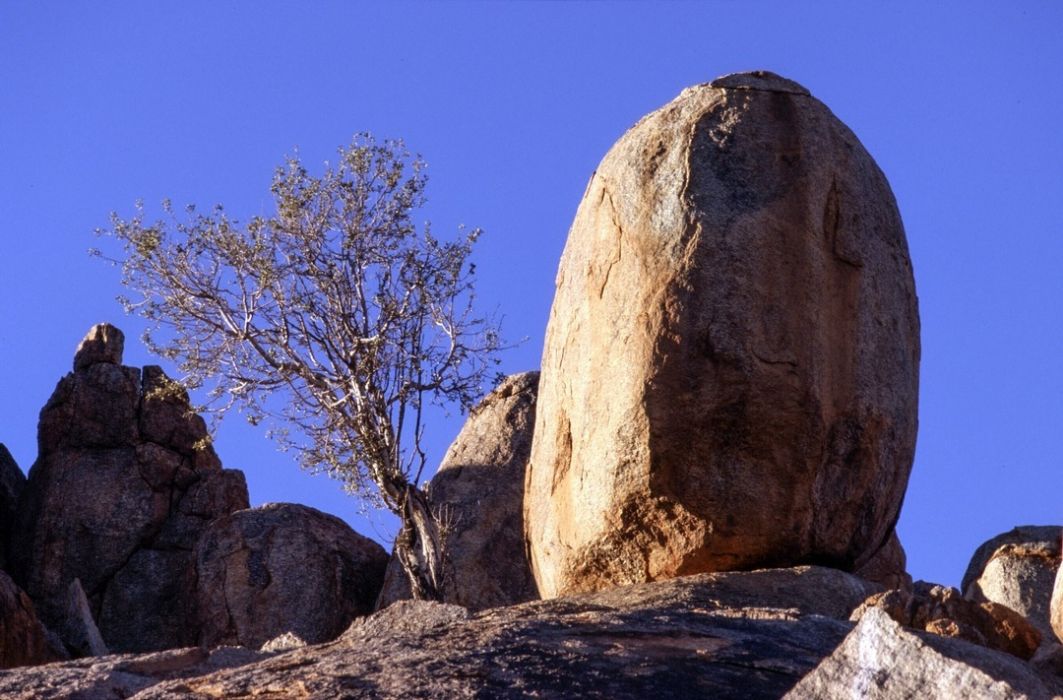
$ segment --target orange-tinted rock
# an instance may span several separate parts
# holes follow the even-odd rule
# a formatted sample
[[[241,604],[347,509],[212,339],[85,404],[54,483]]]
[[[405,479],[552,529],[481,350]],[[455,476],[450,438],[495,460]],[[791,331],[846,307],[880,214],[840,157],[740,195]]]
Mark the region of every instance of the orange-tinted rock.
[[[850,130],[800,85],[766,73],[734,75],[690,89],[634,126],[610,150],[592,177],[568,236],[546,336],[536,426],[525,499],[531,562],[541,594],[549,596],[700,572],[817,562],[852,570],[861,566],[888,537],[898,515],[912,462],[917,422],[919,323],[913,277],[903,226],[887,180]]]
[[[1051,637],[1053,633],[1049,622],[1051,597],[1057,571],[1060,567],[1062,526],[1022,526],[992,538],[980,546],[973,555],[960,587],[966,597],[977,602],[995,602],[1013,609],[1026,617],[1045,635]]]
[[[1005,606],[991,602],[977,603],[963,598],[958,589],[917,581],[911,590],[892,590],[870,596],[852,615],[852,620],[859,620],[869,608],[880,608],[899,624],[944,636],[961,638],[1027,660],[1033,657],[1041,642],[1042,636],[1035,626],[1019,613]]]

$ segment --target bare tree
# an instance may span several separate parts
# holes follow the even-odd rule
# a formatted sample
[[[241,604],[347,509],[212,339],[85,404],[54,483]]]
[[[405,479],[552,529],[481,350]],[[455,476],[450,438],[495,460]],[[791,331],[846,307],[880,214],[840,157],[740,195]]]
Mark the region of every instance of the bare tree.
[[[181,218],[164,202],[165,219],[147,224],[141,204],[129,221],[112,214],[111,227],[96,232],[122,243],[123,255],[106,258],[121,266],[123,283],[137,295],[120,298],[127,311],[141,314],[150,326],[143,338],[152,351],[177,363],[185,388],[209,388],[207,408],[222,412],[238,404],[253,424],[264,418],[276,419],[270,434],[285,447],[296,447],[301,466],[342,480],[349,492],[383,504],[402,520],[395,548],[417,599],[442,599],[442,522],[420,485],[427,458],[423,443],[425,410],[430,403],[457,404],[466,410],[479,395],[500,345],[496,322],[473,312],[473,266],[468,260],[480,230],[462,231],[457,240],[444,242],[413,223],[410,213],[424,203],[424,162],[409,155],[400,141],[379,142],[364,133],[340,150],[338,164],[314,178],[294,156],[276,171],[271,186],[277,213],[239,223],[218,207],[206,215],[190,207]]]

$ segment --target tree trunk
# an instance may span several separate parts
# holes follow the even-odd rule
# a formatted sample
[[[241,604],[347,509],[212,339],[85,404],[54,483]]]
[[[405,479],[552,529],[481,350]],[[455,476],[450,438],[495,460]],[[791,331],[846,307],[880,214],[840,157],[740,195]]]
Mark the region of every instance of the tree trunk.
[[[444,592],[443,569],[443,544],[439,524],[431,508],[427,495],[421,489],[407,483],[403,500],[402,527],[396,539],[396,553],[411,586],[414,599],[442,601]]]

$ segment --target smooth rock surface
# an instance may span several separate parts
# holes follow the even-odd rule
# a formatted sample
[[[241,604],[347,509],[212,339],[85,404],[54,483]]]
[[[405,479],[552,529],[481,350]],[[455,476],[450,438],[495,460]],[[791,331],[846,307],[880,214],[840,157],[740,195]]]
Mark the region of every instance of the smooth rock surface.
[[[28,595],[19,588],[8,575],[0,571],[0,669],[47,663],[65,658],[49,643],[47,631],[38,618],[34,607]]]
[[[1046,639],[1054,639],[1050,618],[1050,607],[1056,575],[1061,563],[1061,541],[1063,526],[1021,526],[988,540],[976,550],[964,576],[961,588],[966,598],[978,602],[990,601],[1004,605],[1022,614],[1040,630]]]
[[[17,543],[8,541],[12,536],[18,501],[20,495],[25,486],[26,480],[25,476],[4,444],[0,442],[0,570],[6,569],[6,552],[8,547],[18,547]]]
[[[186,394],[174,391],[159,367],[138,369],[121,365],[114,333],[93,328],[82,348],[77,370],[63,378],[41,412],[38,429],[38,456],[19,504],[14,533],[21,545],[10,553],[12,577],[31,595],[46,626],[59,628],[66,616],[66,595],[71,582],[79,578],[106,646],[115,651],[148,651],[185,646],[197,643],[193,548],[200,533],[212,519],[249,505],[243,473],[224,469],[210,445],[203,420],[192,414]]]
[[[427,488],[433,507],[444,509],[449,526],[444,564],[444,601],[476,610],[519,603],[538,598],[524,543],[523,499],[526,468],[531,449],[539,372],[526,372],[508,377],[473,410]],[[396,557],[392,555],[377,608],[383,608],[397,600],[412,598],[409,583]]]
[[[858,569],[887,541],[897,518],[912,463],[917,423],[919,318],[906,237],[887,179],[850,130],[799,85],[768,73],[738,74],[685,90],[678,98],[641,120],[614,145],[591,178],[573,223],[559,269],[544,351],[536,425],[525,495],[525,517],[533,571],[543,597],[700,572],[810,563]]]
[[[403,600],[374,615],[357,620],[336,642],[300,648],[239,668],[158,683],[133,696],[138,699],[247,697],[444,698],[576,697],[597,698],[779,698],[839,644],[853,625],[842,620],[873,585],[836,570],[808,568],[700,575],[548,601],[538,601],[471,614],[461,606]],[[42,669],[28,669],[0,678],[0,695],[7,697],[65,697],[45,694],[31,695],[24,689],[56,687],[47,677],[65,673],[71,685],[88,675],[85,669],[63,664]]]
[[[345,630],[355,617],[371,612],[380,591],[388,556],[379,544],[355,532],[340,519],[306,506],[291,504],[271,504],[218,518],[203,533],[195,550],[200,639],[202,646],[237,645],[256,649],[288,631],[309,643],[329,642]]]
[[[841,645],[811,673],[801,680],[785,697],[791,700],[854,700],[896,700],[904,698],[917,698],[931,700],[966,700],[974,698],[990,700],[1039,700],[1053,697],[1061,691],[1057,683],[1039,676],[1028,666],[1009,655],[993,651],[959,640],[914,633],[904,629],[882,610],[870,609]]]
[[[1027,660],[1033,657],[1043,639],[1038,629],[1022,615],[1007,607],[993,602],[977,603],[963,598],[958,589],[917,580],[911,590],[891,590],[873,595],[853,612],[852,620],[859,620],[868,610],[881,609],[901,625],[947,637],[956,637]]]

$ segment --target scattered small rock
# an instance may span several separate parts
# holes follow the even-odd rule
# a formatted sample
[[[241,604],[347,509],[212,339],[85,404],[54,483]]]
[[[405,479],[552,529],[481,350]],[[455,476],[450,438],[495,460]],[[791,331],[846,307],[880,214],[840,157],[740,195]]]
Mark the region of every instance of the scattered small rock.
[[[1054,639],[1050,618],[1050,608],[1056,573],[1060,566],[1062,526],[1021,526],[990,539],[976,550],[964,576],[961,588],[966,598],[978,602],[994,602],[1008,607],[1022,614],[1040,630],[1045,639]]]
[[[874,594],[853,612],[851,619],[858,622],[869,609],[881,609],[900,625],[948,637],[955,637],[1013,655],[1024,660],[1032,658],[1041,642],[1041,633],[1024,616],[1005,606],[993,602],[976,603],[962,597],[958,589],[917,580],[911,590],[893,590]]]

